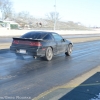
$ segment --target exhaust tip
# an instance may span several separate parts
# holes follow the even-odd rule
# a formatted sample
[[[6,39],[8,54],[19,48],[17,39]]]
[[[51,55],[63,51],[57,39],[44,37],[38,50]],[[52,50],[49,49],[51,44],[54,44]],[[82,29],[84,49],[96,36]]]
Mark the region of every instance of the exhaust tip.
[[[37,59],[37,56],[32,57],[35,59]]]

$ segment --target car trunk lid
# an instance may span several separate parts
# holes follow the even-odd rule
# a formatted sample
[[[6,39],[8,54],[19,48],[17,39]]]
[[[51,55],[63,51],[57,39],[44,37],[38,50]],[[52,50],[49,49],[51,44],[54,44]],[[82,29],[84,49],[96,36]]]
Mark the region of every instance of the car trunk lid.
[[[15,46],[20,46],[33,47],[41,47],[43,45],[41,43],[42,39],[38,39],[24,38],[13,38],[13,40],[12,45]]]

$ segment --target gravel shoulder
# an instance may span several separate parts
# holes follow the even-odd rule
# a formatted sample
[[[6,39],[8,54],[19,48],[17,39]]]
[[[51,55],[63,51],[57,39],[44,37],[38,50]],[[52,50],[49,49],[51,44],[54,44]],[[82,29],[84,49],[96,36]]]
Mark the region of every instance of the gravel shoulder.
[[[74,38],[70,39],[73,43],[84,42],[92,41],[99,40],[100,40],[100,37],[91,37],[89,38]]]

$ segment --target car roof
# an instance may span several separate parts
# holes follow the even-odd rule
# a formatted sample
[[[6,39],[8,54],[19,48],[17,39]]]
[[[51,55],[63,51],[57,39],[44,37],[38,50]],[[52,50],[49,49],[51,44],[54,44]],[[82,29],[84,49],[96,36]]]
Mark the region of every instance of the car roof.
[[[26,33],[37,33],[44,34],[51,33],[55,33],[55,32],[43,31],[31,31]]]
[[[26,33],[42,33],[40,34],[47,33],[55,33],[55,32],[43,31],[31,31]]]
[[[42,31],[31,31],[29,32],[28,32],[20,37],[25,38],[30,38],[37,39],[41,39],[48,34],[51,34],[55,32]]]
[[[58,34],[54,32],[42,31],[31,31],[26,33],[27,34],[34,34],[34,33],[43,35],[55,33],[56,34]]]

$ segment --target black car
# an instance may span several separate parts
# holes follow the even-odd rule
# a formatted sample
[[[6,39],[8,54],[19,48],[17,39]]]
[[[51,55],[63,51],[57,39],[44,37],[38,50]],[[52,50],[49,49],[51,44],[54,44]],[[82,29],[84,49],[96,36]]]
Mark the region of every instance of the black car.
[[[61,53],[66,53],[64,54],[70,56],[71,54],[73,45],[72,42],[69,41],[65,39],[61,36],[58,34],[54,32],[50,32],[38,31],[32,31],[30,32],[29,32],[23,35],[19,38],[13,38],[13,41],[11,47],[10,45],[10,50],[14,52],[19,55],[26,54],[31,55],[36,58],[37,57],[42,57],[49,61],[50,60],[51,60],[53,56]]]

